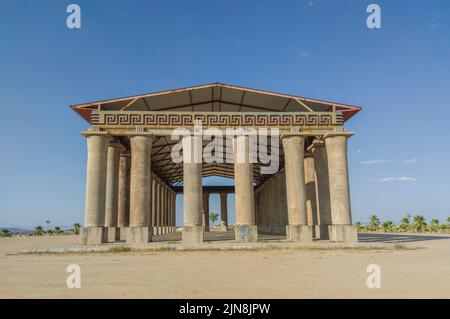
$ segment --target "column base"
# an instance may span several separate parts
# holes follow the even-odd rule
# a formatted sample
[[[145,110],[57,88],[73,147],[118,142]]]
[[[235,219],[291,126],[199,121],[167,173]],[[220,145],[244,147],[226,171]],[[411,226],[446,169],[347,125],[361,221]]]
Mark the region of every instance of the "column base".
[[[107,234],[107,240],[108,242],[112,242],[119,241],[120,239],[120,229],[117,227],[105,227],[105,230]]]
[[[309,225],[286,225],[286,239],[290,241],[303,242],[312,242],[313,238],[313,229],[312,231],[313,226]]]
[[[244,224],[236,224],[235,227],[235,241],[242,242],[254,242],[258,241],[258,226],[256,225]]]
[[[128,227],[120,227],[119,230],[120,236],[120,240],[122,241],[126,241],[127,237]]]
[[[128,228],[127,237],[127,243],[134,244],[142,244],[150,242],[152,237],[152,229],[149,227],[133,226],[135,227],[130,227]]]
[[[108,242],[107,241],[107,232],[106,232],[104,227],[100,226],[87,226],[89,227],[84,227],[80,229],[80,244],[83,245],[97,245]]]
[[[357,226],[349,225],[329,225],[330,240],[336,242],[341,242],[354,243],[358,242],[358,237]]]
[[[204,227],[202,226],[184,226],[182,230],[182,240],[183,244],[188,244],[203,243],[204,237],[203,239],[204,233]]]
[[[330,238],[329,229],[331,225],[327,224],[324,224],[320,225],[315,225],[315,234],[317,239],[324,240],[329,240]]]

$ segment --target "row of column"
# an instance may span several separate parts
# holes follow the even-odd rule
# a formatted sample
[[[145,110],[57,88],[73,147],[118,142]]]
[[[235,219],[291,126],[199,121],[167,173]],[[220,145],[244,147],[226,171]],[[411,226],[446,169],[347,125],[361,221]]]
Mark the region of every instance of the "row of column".
[[[174,200],[169,205],[162,195],[165,191],[161,183],[152,183],[151,161],[152,135],[143,133],[130,136],[131,146],[131,163],[126,162],[126,156],[120,156],[120,145],[109,144],[110,138],[103,132],[87,132],[88,150],[85,221],[85,227],[82,232],[82,241],[86,243],[99,243],[105,241],[104,226],[115,229],[114,220],[126,222],[126,208],[129,204],[129,223],[127,231],[127,241],[141,243],[150,241],[153,225],[174,227]],[[327,226],[330,239],[338,241],[355,241],[356,231],[351,225],[351,220],[347,160],[347,134],[343,132],[334,132],[324,136],[323,140],[315,143],[313,151],[314,155],[317,202],[319,211],[325,211],[329,208],[331,220],[327,220],[326,213],[320,223]],[[308,224],[307,199],[305,180],[311,176],[305,176],[304,151],[305,137],[300,134],[290,134],[282,137],[285,159],[286,192],[288,216],[287,239],[306,242],[312,240],[312,226]],[[183,137],[183,150],[190,150],[184,158],[183,168],[184,194],[184,224],[182,236],[183,242],[190,243],[203,242],[203,233],[209,222],[209,207],[202,193],[202,163],[197,163],[195,145],[201,145],[200,136]],[[238,241],[256,241],[258,237],[256,221],[253,179],[253,164],[250,160],[250,142],[248,136],[241,135],[233,138],[234,160],[236,225],[234,238]],[[119,177],[126,178],[127,172],[119,170],[130,166],[129,187]],[[162,215],[150,213],[162,211]],[[129,203],[126,194],[129,191]]]
[[[351,218],[348,171],[347,154],[347,138],[352,134],[344,132],[334,132],[325,135],[322,140],[316,140],[311,147],[313,158],[304,157],[304,150],[305,136],[297,135],[285,135],[282,140],[285,157],[286,190],[288,215],[288,225],[286,229],[286,235],[288,240],[309,242],[313,237],[313,225],[317,225],[316,230],[316,237],[338,241],[353,242],[357,241],[357,228],[351,225]],[[311,187],[305,185],[314,185],[315,189]]]
[[[97,244],[109,241],[124,239],[131,243],[143,243],[151,241],[152,234],[164,234],[175,230],[175,201],[176,193],[164,183],[152,176],[151,161],[152,135],[146,134],[137,134],[130,137],[131,155],[118,143],[114,142],[105,132],[85,132],[88,149],[86,195],[85,218],[85,226],[81,232],[81,243],[86,244]]]

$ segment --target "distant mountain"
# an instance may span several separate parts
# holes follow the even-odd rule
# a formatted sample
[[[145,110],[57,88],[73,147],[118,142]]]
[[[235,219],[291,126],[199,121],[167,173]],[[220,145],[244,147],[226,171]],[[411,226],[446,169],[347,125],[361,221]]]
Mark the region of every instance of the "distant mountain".
[[[8,229],[11,233],[25,233],[25,234],[29,233],[33,233],[33,231],[28,229],[19,228],[9,227],[0,227],[0,230],[4,229]]]

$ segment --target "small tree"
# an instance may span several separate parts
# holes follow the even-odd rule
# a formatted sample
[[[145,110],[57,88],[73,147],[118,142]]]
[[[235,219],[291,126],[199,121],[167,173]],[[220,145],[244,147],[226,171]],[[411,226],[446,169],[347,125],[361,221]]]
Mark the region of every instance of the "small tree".
[[[370,222],[369,224],[371,229],[374,230],[379,227],[380,221],[377,215],[374,214],[369,217],[369,222]]]
[[[219,214],[214,212],[212,212],[209,214],[209,218],[213,225],[214,226],[216,221],[218,220]]]
[[[0,234],[2,238],[3,237],[11,237],[11,232],[7,229],[2,229]]]
[[[413,226],[415,230],[415,231],[419,232],[423,232],[426,228],[427,225],[426,220],[423,215],[415,215],[413,219]]]
[[[434,218],[431,221],[430,231],[433,232],[438,232],[440,228],[440,223],[438,219]]]
[[[401,223],[400,228],[405,231],[409,229],[410,227],[410,220],[411,216],[408,214],[401,219]]]
[[[54,233],[58,235],[63,233],[63,232],[59,226],[55,226],[57,227],[54,227]]]
[[[81,225],[78,223],[74,223],[72,227],[72,231],[73,233],[78,235],[80,231]]]
[[[381,225],[384,231],[387,232],[391,231],[393,226],[393,222],[389,220],[384,222],[383,221],[382,225]]]
[[[42,236],[44,232],[43,233],[43,229],[42,226],[39,226],[35,227],[34,235],[35,234],[37,236]]]

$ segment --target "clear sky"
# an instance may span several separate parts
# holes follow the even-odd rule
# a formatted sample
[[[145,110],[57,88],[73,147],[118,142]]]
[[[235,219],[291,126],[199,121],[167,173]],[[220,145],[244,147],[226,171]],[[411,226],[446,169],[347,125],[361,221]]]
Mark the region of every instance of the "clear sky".
[[[70,104],[214,82],[221,82],[364,106],[363,110],[347,123],[346,128],[357,133],[349,142],[349,158],[353,221],[366,222],[370,213],[396,222],[406,213],[435,217],[443,221],[450,213],[450,132],[450,1],[390,1],[322,0],[270,1],[253,0],[155,1],[58,0],[38,1],[0,1],[0,225],[33,227],[50,219],[52,223],[65,225],[83,221],[86,154],[86,142],[79,132],[87,128],[87,124],[69,108]],[[81,30],[66,28],[66,6],[75,2],[81,6]],[[375,2],[381,6],[382,29],[368,29],[366,6]],[[218,211],[218,196],[211,199],[212,211]],[[181,201],[179,201],[177,223],[181,224]],[[234,222],[233,203],[230,203],[230,222]]]

